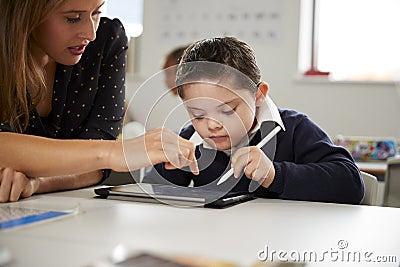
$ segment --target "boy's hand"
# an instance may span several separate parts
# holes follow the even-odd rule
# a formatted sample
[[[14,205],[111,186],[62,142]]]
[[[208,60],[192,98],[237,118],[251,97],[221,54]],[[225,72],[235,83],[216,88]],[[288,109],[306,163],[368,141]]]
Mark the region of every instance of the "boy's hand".
[[[239,178],[243,170],[246,176],[251,179],[256,181],[264,187],[268,188],[274,180],[275,170],[273,164],[269,158],[265,155],[263,151],[255,146],[248,147],[244,147],[237,150],[234,154],[232,158],[232,167],[234,171],[234,177]]]

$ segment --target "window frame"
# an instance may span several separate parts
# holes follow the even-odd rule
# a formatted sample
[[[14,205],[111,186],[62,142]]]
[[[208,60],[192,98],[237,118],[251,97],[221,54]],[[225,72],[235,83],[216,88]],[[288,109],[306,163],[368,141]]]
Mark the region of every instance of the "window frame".
[[[398,84],[400,80],[400,69],[395,68],[392,72],[392,76],[389,76],[390,72],[386,72],[388,75],[379,76],[379,74],[386,74],[383,72],[371,72],[369,76],[365,73],[360,72],[360,78],[354,77],[336,77],[334,72],[329,72],[333,70],[331,69],[321,71],[318,63],[319,37],[319,2],[322,0],[301,0],[300,20],[298,68],[300,76],[304,79],[312,78],[326,80],[339,82],[372,83],[393,83]],[[375,78],[376,75],[379,78]]]

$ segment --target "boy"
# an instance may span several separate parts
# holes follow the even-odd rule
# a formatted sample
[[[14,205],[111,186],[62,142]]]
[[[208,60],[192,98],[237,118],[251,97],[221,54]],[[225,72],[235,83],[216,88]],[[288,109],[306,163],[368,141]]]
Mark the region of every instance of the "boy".
[[[183,101],[193,124],[181,131],[180,135],[188,140],[200,136],[203,142],[195,148],[201,174],[195,175],[184,169],[172,170],[163,164],[158,164],[150,174],[144,178],[144,182],[159,183],[171,183],[182,186],[188,186],[192,181],[194,186],[231,191],[255,191],[256,197],[358,204],[363,199],[364,189],[361,175],[350,154],[344,148],[335,146],[325,132],[306,116],[293,110],[277,109],[267,95],[268,89],[267,83],[260,81],[261,76],[253,52],[247,44],[233,37],[224,37],[198,41],[186,49],[178,66],[177,77],[178,92]],[[261,149],[256,146],[266,134],[279,125],[282,130]],[[232,167],[234,176],[218,186],[217,183],[221,176]]]

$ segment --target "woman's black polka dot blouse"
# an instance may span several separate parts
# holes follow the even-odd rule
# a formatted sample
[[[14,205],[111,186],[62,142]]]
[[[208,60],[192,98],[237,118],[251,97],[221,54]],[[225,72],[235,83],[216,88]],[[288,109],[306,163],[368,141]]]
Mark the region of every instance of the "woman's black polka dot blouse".
[[[40,117],[35,109],[31,112],[29,125],[25,133],[28,134],[63,139],[116,139],[119,133],[125,112],[125,71],[127,43],[127,39],[124,28],[119,20],[115,19],[102,18],[97,32],[96,39],[88,45],[79,63],[73,66],[57,65],[55,77],[52,104],[52,109],[48,117]],[[0,131],[13,131],[8,123],[0,123]]]

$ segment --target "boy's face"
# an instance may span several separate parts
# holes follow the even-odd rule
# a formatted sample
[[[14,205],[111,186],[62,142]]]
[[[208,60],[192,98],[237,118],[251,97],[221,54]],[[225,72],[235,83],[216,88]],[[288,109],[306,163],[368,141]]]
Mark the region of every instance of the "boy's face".
[[[239,143],[253,127],[255,122],[255,116],[256,98],[249,90],[243,89],[234,91],[215,84],[205,83],[192,83],[183,86],[184,94],[183,100],[194,127],[201,137],[209,144],[217,150],[227,150]]]

